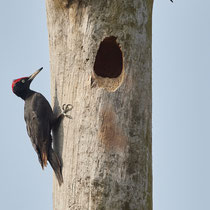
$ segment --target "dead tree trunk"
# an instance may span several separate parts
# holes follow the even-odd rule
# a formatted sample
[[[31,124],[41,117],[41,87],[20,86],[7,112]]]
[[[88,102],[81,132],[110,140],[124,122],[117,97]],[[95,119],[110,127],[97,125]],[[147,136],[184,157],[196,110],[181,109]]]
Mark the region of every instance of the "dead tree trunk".
[[[70,2],[61,0],[46,0],[50,54],[52,103],[56,111],[64,103],[71,103],[74,107],[72,111],[72,120],[65,118],[54,138],[54,146],[63,160],[63,170],[64,184],[60,187],[54,177],[53,195],[54,210],[87,210],[103,210],[152,210],[152,136],[151,132],[152,104],[152,91],[151,38],[152,34],[151,25],[153,0],[74,0]]]

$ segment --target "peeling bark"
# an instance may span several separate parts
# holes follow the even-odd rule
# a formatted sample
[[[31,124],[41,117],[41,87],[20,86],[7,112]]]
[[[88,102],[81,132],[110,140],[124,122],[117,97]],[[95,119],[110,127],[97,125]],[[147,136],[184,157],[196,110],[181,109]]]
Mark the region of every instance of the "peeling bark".
[[[49,40],[51,76],[51,87],[52,103],[56,112],[63,103],[72,103],[74,107],[72,111],[73,120],[65,119],[59,129],[54,135],[54,146],[63,161],[63,171],[64,183],[60,188],[54,176],[53,189],[53,205],[55,210],[83,210],[87,209],[92,210],[122,210],[152,210],[152,90],[151,37],[152,0],[75,0],[71,1],[53,0],[46,0]]]

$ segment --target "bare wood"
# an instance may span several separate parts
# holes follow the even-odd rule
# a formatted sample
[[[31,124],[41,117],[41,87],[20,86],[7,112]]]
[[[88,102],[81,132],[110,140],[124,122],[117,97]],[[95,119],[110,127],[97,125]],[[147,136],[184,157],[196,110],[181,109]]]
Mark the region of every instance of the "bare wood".
[[[56,111],[64,103],[72,103],[74,107],[72,111],[73,120],[65,119],[55,136],[55,148],[63,159],[63,170],[64,184],[60,187],[54,177],[53,192],[54,210],[80,209],[98,210],[102,209],[113,210],[133,210],[137,209],[146,210],[152,210],[152,136],[151,132],[152,106],[152,84],[151,77],[152,73],[151,56],[151,24],[153,0],[75,0],[71,2],[59,0],[46,0],[50,54],[52,102]]]

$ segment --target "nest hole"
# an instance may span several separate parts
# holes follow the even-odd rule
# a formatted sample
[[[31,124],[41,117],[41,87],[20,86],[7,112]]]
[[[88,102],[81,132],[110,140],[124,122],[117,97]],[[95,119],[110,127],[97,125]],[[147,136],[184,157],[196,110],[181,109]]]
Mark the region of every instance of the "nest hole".
[[[109,36],[111,37],[106,37],[100,44],[96,57],[94,65],[94,71],[96,75],[101,77],[116,78],[120,76],[122,72],[123,67],[123,63],[122,52],[119,45],[116,41],[117,38],[113,36]]]

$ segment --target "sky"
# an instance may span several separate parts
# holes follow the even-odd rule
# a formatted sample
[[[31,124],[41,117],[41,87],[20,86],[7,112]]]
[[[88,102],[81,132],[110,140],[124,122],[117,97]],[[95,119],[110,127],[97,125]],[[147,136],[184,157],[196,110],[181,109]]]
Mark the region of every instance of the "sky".
[[[210,209],[209,196],[210,183],[209,179],[210,175],[210,143],[209,124],[210,114],[210,67],[209,61],[210,47],[210,0],[199,1],[195,0],[187,0],[183,1],[175,0],[173,4],[168,0],[155,0],[153,10],[153,146],[153,202],[154,210],[187,210]],[[0,16],[1,31],[0,36],[0,79],[1,98],[0,108],[1,112],[0,155],[1,162],[0,185],[0,209],[15,210],[43,210],[52,209],[52,170],[50,166],[43,172],[27,135],[23,114],[24,102],[13,94],[11,90],[12,80],[23,76],[28,76],[40,67],[44,67],[43,71],[38,75],[32,84],[31,88],[43,94],[50,102],[50,82],[48,36],[47,30],[45,4],[43,0],[30,1],[26,0],[17,1],[1,1]]]
[[[156,0],[154,4],[153,17],[153,163],[154,195],[154,210],[187,210],[210,209],[209,195],[210,187],[210,165],[209,163],[210,157],[210,96],[210,15],[209,11],[210,5],[210,1],[206,0],[199,1],[195,0],[186,0],[184,1],[174,0],[174,3],[164,0]]]

